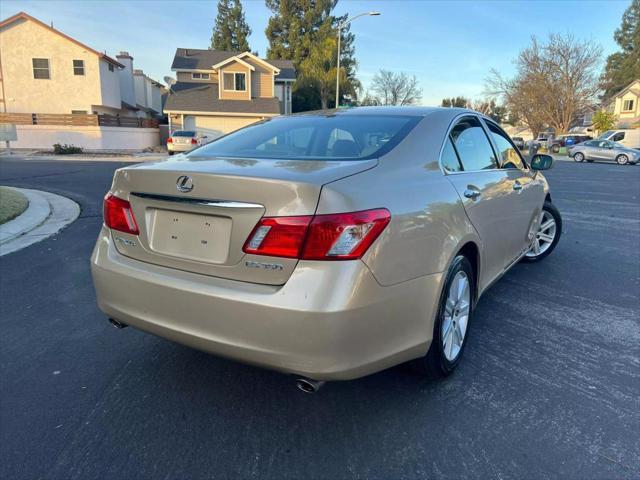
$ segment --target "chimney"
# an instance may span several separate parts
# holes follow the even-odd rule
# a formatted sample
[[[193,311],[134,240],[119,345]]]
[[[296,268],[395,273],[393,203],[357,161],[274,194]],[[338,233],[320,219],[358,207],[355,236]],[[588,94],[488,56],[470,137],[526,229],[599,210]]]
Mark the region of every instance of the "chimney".
[[[121,64],[125,67],[119,70],[118,71],[121,95],[121,100],[135,107],[136,103],[135,90],[133,74],[133,58],[126,52],[121,52],[116,57]]]

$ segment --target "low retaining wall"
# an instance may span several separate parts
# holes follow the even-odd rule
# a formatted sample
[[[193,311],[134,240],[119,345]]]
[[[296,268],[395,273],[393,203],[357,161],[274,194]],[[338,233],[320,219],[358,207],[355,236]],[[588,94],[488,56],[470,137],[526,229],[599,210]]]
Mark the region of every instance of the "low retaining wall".
[[[159,128],[138,128],[116,127],[86,126],[23,125],[16,125],[18,141],[11,141],[11,148],[26,148],[49,149],[56,143],[73,145],[88,150],[142,150],[148,147],[153,147],[160,144]]]

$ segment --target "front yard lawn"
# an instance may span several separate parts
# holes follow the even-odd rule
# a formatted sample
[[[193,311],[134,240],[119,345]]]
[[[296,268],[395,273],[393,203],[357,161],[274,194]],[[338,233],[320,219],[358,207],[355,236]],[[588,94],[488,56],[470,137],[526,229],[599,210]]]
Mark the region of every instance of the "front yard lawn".
[[[0,186],[0,224],[3,224],[13,219],[25,211],[29,203],[26,197],[21,193],[11,188]]]

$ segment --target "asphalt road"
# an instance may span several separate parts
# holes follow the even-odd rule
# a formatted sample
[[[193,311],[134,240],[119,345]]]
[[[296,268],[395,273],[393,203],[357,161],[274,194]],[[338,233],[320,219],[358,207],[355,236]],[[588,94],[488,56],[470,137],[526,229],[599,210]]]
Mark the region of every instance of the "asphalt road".
[[[121,479],[242,478],[552,478],[599,479],[640,478],[640,167],[559,162],[548,174],[554,200],[564,216],[564,234],[556,251],[542,263],[516,266],[483,297],[476,312],[463,364],[451,378],[438,382],[421,379],[402,366],[357,381],[330,383],[315,396],[299,393],[289,377],[210,356],[130,328],[120,331],[111,327],[96,306],[89,271],[89,257],[101,223],[101,200],[118,163],[0,160],[0,184],[42,189],[71,197],[83,206],[80,218],[55,237],[0,259],[0,477],[8,479],[61,479],[92,478]]]

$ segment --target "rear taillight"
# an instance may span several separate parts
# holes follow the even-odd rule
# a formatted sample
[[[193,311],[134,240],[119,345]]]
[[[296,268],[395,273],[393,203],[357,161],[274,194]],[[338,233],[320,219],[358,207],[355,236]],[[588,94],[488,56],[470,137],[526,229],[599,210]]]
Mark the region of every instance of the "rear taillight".
[[[266,217],[261,220],[252,232],[244,246],[243,251],[251,254],[314,260],[351,260],[361,258],[390,221],[391,215],[387,209],[377,209],[358,212],[298,217]]]
[[[105,197],[103,207],[104,221],[108,228],[135,235],[139,234],[138,228],[131,206],[129,202],[120,198],[116,197],[110,193]]]
[[[198,139],[192,138],[191,140],[191,144],[196,144],[198,143],[197,140]]]
[[[173,141],[172,137],[170,137],[167,139],[167,143],[173,143]]]

